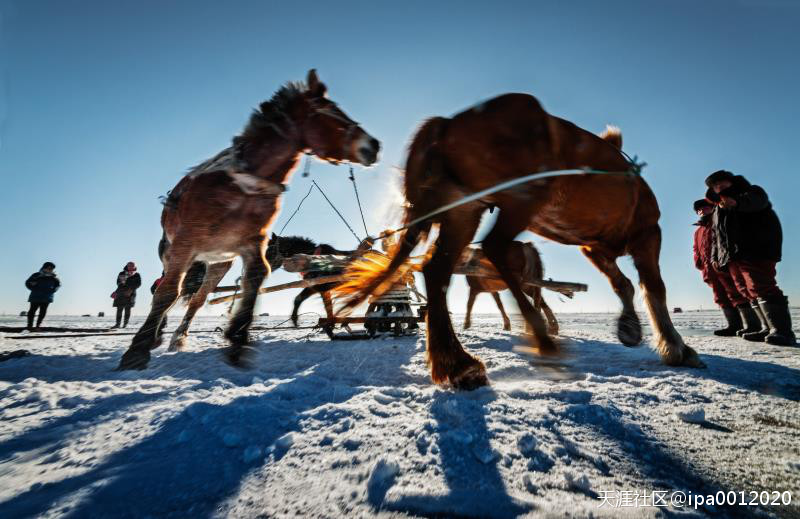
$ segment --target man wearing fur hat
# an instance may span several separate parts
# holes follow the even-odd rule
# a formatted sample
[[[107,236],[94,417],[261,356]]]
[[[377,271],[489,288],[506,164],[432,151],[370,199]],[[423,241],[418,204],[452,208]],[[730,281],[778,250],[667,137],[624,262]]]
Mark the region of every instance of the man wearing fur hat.
[[[693,250],[695,266],[701,271],[703,281],[711,287],[714,297],[714,301],[722,310],[727,322],[727,327],[713,331],[716,336],[735,336],[739,334],[758,330],[760,323],[746,296],[738,291],[732,278],[728,271],[715,269],[712,265],[712,250],[715,238],[712,222],[712,216],[716,205],[707,199],[701,199],[694,202],[694,209],[699,218],[694,236]],[[752,325],[752,329],[748,329],[748,324]]]
[[[776,264],[781,260],[782,244],[782,231],[779,219],[774,211],[766,193],[760,186],[750,184],[744,177],[724,170],[720,170],[711,174],[705,181],[708,188],[707,197],[718,205],[712,218],[715,235],[712,257],[717,269],[727,269],[740,292],[746,295],[761,323],[761,330],[742,334],[743,338],[753,341],[763,341],[778,345],[796,345],[796,340],[792,328],[788,300],[776,283]]]

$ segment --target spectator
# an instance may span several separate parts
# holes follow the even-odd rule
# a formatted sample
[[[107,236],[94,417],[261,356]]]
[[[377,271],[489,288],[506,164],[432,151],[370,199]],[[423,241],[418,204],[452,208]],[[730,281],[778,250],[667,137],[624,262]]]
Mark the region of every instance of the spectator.
[[[126,327],[129,321],[132,307],[135,305],[136,291],[141,285],[141,276],[135,271],[137,270],[134,262],[128,262],[117,278],[117,290],[111,295],[114,300],[113,306],[117,308],[116,315],[116,324],[111,328],[120,328],[122,322],[122,328]],[[123,315],[124,311],[124,322],[122,321]]]
[[[31,293],[28,299],[30,306],[27,315],[27,328],[32,331],[34,316],[38,309],[38,316],[36,327],[38,329],[46,315],[48,305],[54,301],[54,294],[60,287],[60,281],[55,272],[55,264],[49,261],[44,263],[39,271],[31,275],[27,280],[25,284]]]
[[[744,338],[751,341],[763,341],[777,345],[796,345],[796,340],[792,328],[788,300],[776,283],[776,264],[781,260],[782,246],[782,231],[780,222],[764,190],[759,186],[750,184],[744,177],[724,170],[720,170],[707,177],[706,184],[709,188],[706,196],[718,205],[713,214],[713,223],[715,238],[712,255],[715,266],[719,269],[727,269],[740,293],[746,295],[761,322],[761,330],[743,334]]]
[[[714,331],[715,336],[734,336],[738,334],[756,331],[760,329],[760,322],[746,297],[738,291],[731,276],[727,271],[715,269],[712,265],[712,247],[715,238],[711,220],[716,205],[706,199],[694,201],[694,209],[700,218],[695,224],[697,228],[694,234],[694,260],[696,268],[702,272],[702,280],[711,287],[714,297],[714,301],[722,310],[728,326]]]

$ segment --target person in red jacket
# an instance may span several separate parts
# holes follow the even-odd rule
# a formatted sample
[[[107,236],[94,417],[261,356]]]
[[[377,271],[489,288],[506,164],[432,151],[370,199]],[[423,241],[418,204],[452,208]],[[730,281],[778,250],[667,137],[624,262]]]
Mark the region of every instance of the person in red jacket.
[[[715,238],[712,222],[712,215],[715,205],[705,198],[694,202],[694,209],[700,218],[695,224],[697,228],[694,234],[694,262],[697,269],[701,271],[703,281],[712,288],[714,301],[722,310],[727,322],[727,327],[713,331],[716,336],[735,336],[739,332],[759,327],[760,323],[747,298],[738,291],[734,281],[728,272],[715,269],[712,263],[712,248]]]

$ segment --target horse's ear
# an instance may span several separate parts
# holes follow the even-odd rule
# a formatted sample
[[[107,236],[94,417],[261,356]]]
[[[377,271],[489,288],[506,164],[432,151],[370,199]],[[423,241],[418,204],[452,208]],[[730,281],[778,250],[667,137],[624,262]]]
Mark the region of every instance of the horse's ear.
[[[324,97],[327,92],[327,88],[325,84],[320,81],[318,77],[315,69],[310,69],[308,73],[307,80],[307,84],[309,93],[314,97]]]

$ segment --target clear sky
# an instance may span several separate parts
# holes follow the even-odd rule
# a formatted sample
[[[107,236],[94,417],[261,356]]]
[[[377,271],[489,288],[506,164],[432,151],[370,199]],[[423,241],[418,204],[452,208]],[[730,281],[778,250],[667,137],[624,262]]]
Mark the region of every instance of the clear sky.
[[[800,63],[800,2],[788,0],[697,1],[449,1],[355,2],[209,1],[0,1],[0,291],[0,312],[17,313],[28,306],[24,280],[46,260],[55,262],[63,285],[50,312],[76,314],[110,311],[116,275],[129,259],[136,262],[147,286],[161,273],[156,247],[161,233],[159,197],[174,185],[188,168],[220,151],[241,130],[251,110],[286,81],[302,79],[315,66],[334,100],[383,143],[382,161],[370,170],[356,169],[370,231],[377,232],[393,202],[391,191],[410,136],[424,118],[455,113],[485,98],[512,91],[533,93],[549,112],[598,133],[608,122],[622,127],[626,151],[648,162],[644,174],[661,203],[663,232],[662,266],[671,306],[712,307],[711,295],[691,263],[692,201],[703,195],[705,175],[723,167],[765,187],[784,226],[784,259],[778,269],[780,283],[795,305],[800,303],[800,245],[798,241],[800,174],[797,165]],[[619,303],[605,279],[591,267],[578,250],[531,236],[543,255],[547,277],[589,283],[590,290],[570,301],[548,292],[546,297],[557,311],[616,311]],[[316,192],[286,230],[347,249],[357,242]],[[317,180],[359,233],[363,234],[346,168],[314,162],[311,177]],[[278,229],[308,189],[311,179],[295,175],[278,221]],[[258,311],[288,314],[293,292],[261,296]],[[461,313],[467,295],[463,279],[451,285],[451,310]],[[145,288],[134,311],[145,313],[151,297]],[[494,311],[492,299],[484,294],[475,310]],[[279,271],[268,283],[295,280],[295,276]],[[629,259],[620,259],[624,271],[637,281]]]

